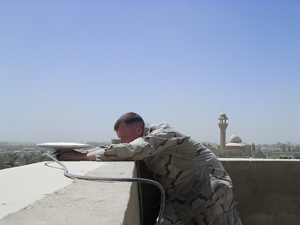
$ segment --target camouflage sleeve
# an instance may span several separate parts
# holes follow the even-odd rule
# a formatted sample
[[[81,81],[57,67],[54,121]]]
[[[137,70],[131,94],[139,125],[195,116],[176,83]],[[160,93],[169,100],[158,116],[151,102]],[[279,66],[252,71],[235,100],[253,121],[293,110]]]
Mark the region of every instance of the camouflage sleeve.
[[[135,155],[142,153],[147,157],[146,151],[145,149],[148,144],[144,142],[142,138],[140,138],[128,144],[125,143],[121,144],[113,144],[102,149],[95,151],[95,155],[97,160],[135,160]]]
[[[177,145],[182,143],[185,139],[189,138],[184,135],[174,130],[166,124],[162,122],[154,132],[148,134],[147,136],[139,138],[127,144],[125,143],[121,144],[117,144],[111,145],[105,148],[105,151],[102,150],[102,152],[96,151],[95,153],[97,160],[101,159],[102,160],[140,160],[146,157],[152,156],[163,155],[167,155],[175,151]]]

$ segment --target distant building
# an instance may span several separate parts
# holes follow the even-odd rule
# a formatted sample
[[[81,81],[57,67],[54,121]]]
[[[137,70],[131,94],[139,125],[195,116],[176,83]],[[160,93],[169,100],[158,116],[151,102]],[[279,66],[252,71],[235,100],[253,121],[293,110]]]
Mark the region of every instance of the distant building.
[[[225,113],[221,113],[220,117],[218,118],[219,122],[218,124],[220,129],[220,148],[221,150],[225,150],[226,136],[226,129],[228,125],[229,124],[225,121],[227,120],[228,120],[228,119]]]
[[[220,149],[213,149],[211,150],[218,154],[227,151],[232,151],[236,153],[237,153],[238,157],[251,157],[251,145],[242,142],[241,138],[235,134],[230,137],[230,139],[229,143],[226,143],[226,129],[228,125],[227,121],[228,119],[225,113],[223,112],[218,119],[219,121],[218,126],[219,124],[220,132]]]
[[[228,151],[230,150],[235,152],[240,156],[251,156],[251,145],[242,142],[242,141],[240,137],[234,134],[234,135],[231,136],[230,139],[229,143],[226,144],[225,150]]]
[[[300,152],[269,152],[269,157],[267,158],[272,159],[300,159]]]

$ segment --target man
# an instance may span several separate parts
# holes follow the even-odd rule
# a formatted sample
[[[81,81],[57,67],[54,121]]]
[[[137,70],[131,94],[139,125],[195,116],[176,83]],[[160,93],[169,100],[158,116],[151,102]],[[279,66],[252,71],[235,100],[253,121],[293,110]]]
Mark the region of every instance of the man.
[[[212,225],[217,224],[237,225],[242,223],[235,207],[236,203],[233,199],[232,188],[232,183],[230,178],[218,159],[211,151],[189,137],[181,133],[169,125],[165,123],[154,125],[145,124],[142,118],[138,114],[130,112],[125,114],[118,119],[114,125],[114,129],[121,140],[121,144],[112,145],[102,148],[96,148],[94,152],[82,153],[75,151],[62,154],[59,159],[62,160],[143,160],[156,179],[164,188],[166,195],[166,204],[162,224],[208,224]]]

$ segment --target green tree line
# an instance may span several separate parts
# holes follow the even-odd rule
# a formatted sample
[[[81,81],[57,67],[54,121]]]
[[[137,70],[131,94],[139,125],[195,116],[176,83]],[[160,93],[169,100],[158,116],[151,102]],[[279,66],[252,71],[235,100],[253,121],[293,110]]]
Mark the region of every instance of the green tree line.
[[[48,157],[43,155],[44,151],[39,151],[29,154],[24,153],[20,154],[20,152],[9,152],[0,154],[0,169],[11,168],[13,167],[26,165],[30,164],[44,161],[48,161],[49,159]]]

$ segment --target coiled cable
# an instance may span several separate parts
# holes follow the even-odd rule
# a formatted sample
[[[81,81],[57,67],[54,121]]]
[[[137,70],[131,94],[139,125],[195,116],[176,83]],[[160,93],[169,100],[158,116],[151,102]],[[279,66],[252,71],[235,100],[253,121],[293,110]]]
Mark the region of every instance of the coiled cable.
[[[101,177],[85,176],[72,174],[68,173],[68,170],[66,166],[54,157],[48,153],[44,153],[43,155],[47,156],[60,165],[64,170],[64,175],[69,178],[73,178],[89,180],[95,180],[112,181],[131,182],[139,182],[144,183],[151,184],[155,186],[160,189],[161,195],[161,202],[160,207],[159,214],[156,220],[156,225],[159,225],[161,222],[164,210],[165,204],[165,193],[163,188],[160,183],[157,182],[149,179],[139,178],[123,178],[105,177]]]

